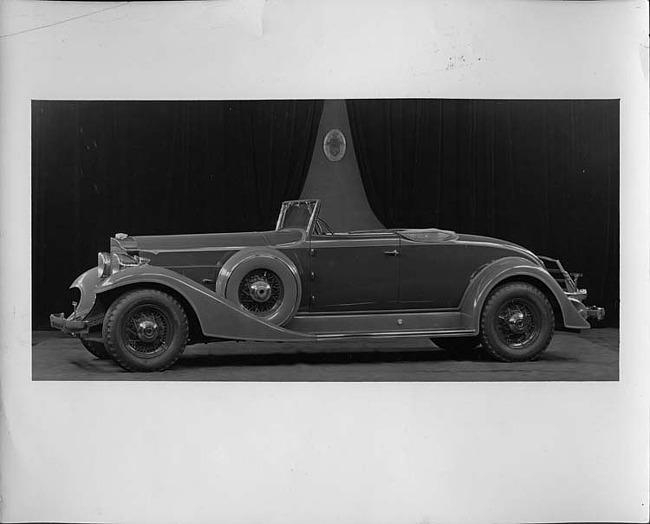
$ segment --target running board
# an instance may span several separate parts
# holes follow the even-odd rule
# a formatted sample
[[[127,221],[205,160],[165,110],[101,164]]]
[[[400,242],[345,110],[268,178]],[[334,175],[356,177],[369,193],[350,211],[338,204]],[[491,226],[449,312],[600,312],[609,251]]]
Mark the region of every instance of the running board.
[[[329,340],[345,338],[350,339],[383,338],[398,338],[421,337],[461,337],[476,336],[475,332],[471,330],[432,330],[428,331],[414,331],[410,332],[404,331],[400,331],[380,333],[376,332],[366,333],[340,333],[318,334],[315,335],[316,340]]]
[[[445,311],[438,312],[402,313],[398,312],[369,314],[370,313],[354,314],[298,315],[283,327],[288,330],[306,334],[315,335],[317,339],[357,337],[361,338],[370,337],[437,336],[470,336],[478,334],[472,327],[468,316],[459,311]]]

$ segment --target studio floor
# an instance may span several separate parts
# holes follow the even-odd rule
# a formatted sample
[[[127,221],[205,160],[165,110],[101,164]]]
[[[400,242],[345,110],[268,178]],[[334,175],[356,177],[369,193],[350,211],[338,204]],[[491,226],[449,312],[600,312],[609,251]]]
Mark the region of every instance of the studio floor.
[[[313,343],[280,343],[224,342],[189,346],[176,364],[167,371],[155,373],[128,373],[111,360],[99,360],[86,351],[78,340],[54,331],[34,331],[32,338],[32,380],[73,380],[96,381],[104,380],[177,381],[411,381],[416,382],[451,381],[614,381],[619,379],[619,330],[612,328],[585,330],[581,334],[557,333],[549,347],[536,362],[508,363],[496,362],[480,350],[463,355],[453,354],[439,348],[426,338],[356,341],[332,341]]]

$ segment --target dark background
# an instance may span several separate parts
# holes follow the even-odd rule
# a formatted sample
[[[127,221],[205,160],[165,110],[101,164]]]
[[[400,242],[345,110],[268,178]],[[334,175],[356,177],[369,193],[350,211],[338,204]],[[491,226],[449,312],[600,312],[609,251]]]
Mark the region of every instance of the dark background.
[[[578,285],[589,289],[588,303],[606,307],[605,325],[618,326],[619,312],[619,100],[354,100],[347,102],[352,134],[361,174],[371,208],[382,222],[390,227],[435,225],[443,229],[494,236],[520,244],[538,254],[559,258],[567,270],[584,273]]]
[[[120,231],[134,235],[219,232],[273,229],[282,200],[299,198],[309,166],[323,103],[319,101],[109,101],[32,101],[32,242],[33,326],[48,327],[50,313],[71,312],[71,294],[65,290],[78,274],[97,264],[97,252],[109,250],[109,237]]]
[[[96,264],[96,252],[108,249],[108,237],[118,232],[137,234],[195,233],[273,228],[281,200],[299,197],[310,170],[323,101],[77,101],[34,101],[32,107],[32,229],[33,327],[47,327],[49,312],[70,312],[70,295],[64,291],[77,275]],[[414,100],[350,100],[346,103],[351,132],[347,146],[355,150],[361,177],[372,210],[387,227],[433,227],[494,236],[519,243],[539,254],[559,257],[568,270],[586,273],[580,284],[590,290],[589,302],[607,307],[606,325],[618,325],[619,283],[619,106],[618,100],[524,101]]]

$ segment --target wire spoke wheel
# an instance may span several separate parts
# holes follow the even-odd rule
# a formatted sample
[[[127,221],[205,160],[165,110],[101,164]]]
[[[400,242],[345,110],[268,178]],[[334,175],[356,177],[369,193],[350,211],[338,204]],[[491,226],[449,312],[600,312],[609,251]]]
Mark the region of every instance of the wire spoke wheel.
[[[240,304],[247,310],[255,315],[264,316],[269,314],[276,310],[282,302],[284,292],[284,288],[281,280],[276,273],[268,269],[260,268],[251,271],[244,276],[241,281],[238,288],[238,296]]]
[[[489,296],[483,308],[481,315],[479,338],[484,349],[498,360],[509,362],[522,362],[536,359],[548,346],[552,338],[554,329],[554,312],[548,299],[540,289],[526,282],[510,282],[496,288]]]
[[[129,371],[138,371],[142,372],[161,371],[173,365],[182,354],[188,341],[189,329],[188,318],[182,305],[172,296],[160,290],[154,289],[139,289],[128,291],[116,298],[107,310],[102,329],[102,334],[106,349],[119,365]]]
[[[123,338],[126,349],[140,357],[150,358],[165,352],[169,347],[174,333],[172,321],[164,311],[152,304],[143,304],[130,311],[123,324]]]
[[[500,339],[511,348],[515,349],[525,347],[533,341],[538,335],[540,331],[540,323],[535,310],[528,301],[520,299],[514,299],[506,302],[501,308],[496,318],[497,324],[496,328]]]

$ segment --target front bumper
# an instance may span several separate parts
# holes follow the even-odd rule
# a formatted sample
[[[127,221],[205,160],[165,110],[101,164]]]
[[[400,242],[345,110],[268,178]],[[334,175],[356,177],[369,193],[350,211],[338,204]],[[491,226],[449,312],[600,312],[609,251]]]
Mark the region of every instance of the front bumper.
[[[76,335],[89,334],[89,323],[88,321],[65,318],[64,314],[61,313],[57,315],[54,314],[50,315],[50,323],[51,327],[59,330],[65,333]]]

